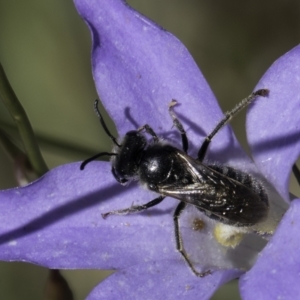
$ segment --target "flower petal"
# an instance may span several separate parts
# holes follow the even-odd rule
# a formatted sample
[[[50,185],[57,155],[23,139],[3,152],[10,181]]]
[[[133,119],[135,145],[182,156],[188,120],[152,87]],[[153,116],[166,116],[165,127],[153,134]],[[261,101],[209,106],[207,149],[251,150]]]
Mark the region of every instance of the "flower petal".
[[[289,190],[289,179],[292,166],[299,156],[300,152],[300,46],[297,46],[277,60],[264,75],[255,89],[266,88],[270,90],[269,97],[255,102],[248,113],[247,118],[247,130],[248,140],[251,147],[254,160],[258,167],[265,176],[274,186],[280,194],[286,201],[290,201]]]
[[[254,293],[257,300],[264,299],[264,300],[273,299],[298,299],[300,292],[299,282],[300,266],[300,258],[299,254],[300,242],[300,200],[294,200],[290,208],[283,218],[276,232],[271,240],[262,252],[255,265],[251,270],[241,277],[240,282],[241,295],[244,300],[253,299]]]
[[[166,260],[157,262],[148,262],[141,265],[134,265],[131,267],[117,272],[110,276],[93,290],[87,298],[88,300],[99,299],[161,299],[163,294],[165,299],[210,299],[213,294],[220,286],[234,278],[238,277],[239,271],[219,271],[209,276],[203,278],[199,278],[193,275],[187,268],[178,267],[179,261]]]
[[[112,210],[130,207],[132,203],[139,204],[152,200],[155,196],[150,192],[133,185],[125,188],[114,182],[108,162],[95,162],[88,165],[84,172],[80,172],[78,163],[63,166],[52,170],[39,180],[26,187],[13,189],[0,192],[0,259],[8,261],[26,261],[53,268],[78,268],[119,269],[149,261],[172,260],[181,262],[184,269],[189,269],[175,247],[173,218],[172,214],[179,201],[169,198],[165,199],[157,208],[153,208],[146,212],[127,216],[111,216],[104,220],[100,214]],[[180,222],[180,230],[185,244],[185,248],[191,257],[196,268],[215,271],[217,269],[249,268],[249,258],[257,253],[249,251],[249,246],[242,244],[232,251],[228,251],[223,255],[219,254],[225,250],[212,238],[211,233],[213,224],[211,220],[205,218],[192,206],[183,212]],[[204,220],[205,228],[199,231],[193,230],[193,221],[199,217]],[[241,257],[233,254],[241,252],[245,254]]]
[[[109,163],[101,162],[88,164],[84,172],[79,171],[79,164],[70,164],[54,169],[37,181],[25,187],[0,192],[0,210],[1,214],[0,223],[0,259],[8,261],[19,260],[32,262],[53,268],[124,268],[145,259],[151,259],[151,254],[160,252],[163,244],[164,252],[158,254],[163,258],[172,258],[177,254],[171,241],[166,246],[165,241],[169,239],[173,228],[171,219],[165,221],[160,218],[150,218],[143,215],[132,216],[132,218],[118,217],[105,220],[101,217],[101,213],[122,206],[130,206],[132,202],[148,194],[152,197],[151,193],[135,187],[125,189],[116,182],[110,172]],[[161,212],[170,211],[174,201],[170,200],[160,204]],[[154,239],[158,242],[145,248],[146,240],[141,238],[140,232],[150,239]],[[124,261],[124,249],[129,249],[126,259]],[[139,250],[145,249],[145,254]],[[136,247],[131,247],[133,243]]]
[[[194,155],[203,141],[203,137],[211,131],[223,115],[206,81],[192,58],[184,46],[173,36],[119,0],[104,1],[101,6],[97,0],[86,1],[80,0],[75,0],[75,4],[79,12],[91,29],[93,40],[93,54],[92,58],[94,78],[98,92],[103,103],[116,124],[119,135],[123,135],[127,132],[148,123],[157,132],[161,134],[169,131],[173,125],[168,113],[168,104],[175,98],[181,105],[176,109],[187,131],[189,138],[194,144]],[[245,158],[229,128],[227,128],[217,135],[211,147],[215,151],[223,149],[223,154],[218,157],[218,161],[226,161],[235,156]],[[226,147],[231,147],[230,151],[225,151]]]

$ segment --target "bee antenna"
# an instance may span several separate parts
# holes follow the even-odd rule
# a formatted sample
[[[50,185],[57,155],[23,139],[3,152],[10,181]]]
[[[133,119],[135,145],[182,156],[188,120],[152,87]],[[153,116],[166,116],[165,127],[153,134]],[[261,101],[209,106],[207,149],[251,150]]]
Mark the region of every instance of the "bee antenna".
[[[115,156],[118,154],[114,153],[103,152],[99,153],[83,161],[80,166],[80,170],[84,170],[85,166],[89,163],[93,161],[102,156],[106,156],[104,155],[111,156]]]
[[[98,117],[103,128],[106,133],[110,138],[116,146],[121,147],[117,142],[115,137],[112,135],[107,127],[101,114],[98,107],[99,100],[97,98],[94,103],[94,109],[96,113],[96,114]]]

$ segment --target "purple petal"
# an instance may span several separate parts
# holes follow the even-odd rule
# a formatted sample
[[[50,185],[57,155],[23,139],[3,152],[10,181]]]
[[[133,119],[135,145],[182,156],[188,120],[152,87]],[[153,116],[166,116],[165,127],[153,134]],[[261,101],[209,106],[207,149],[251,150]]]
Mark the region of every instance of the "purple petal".
[[[161,299],[163,294],[165,299],[187,299],[191,300],[196,299],[210,299],[214,292],[222,285],[232,279],[236,277],[241,273],[237,271],[217,272],[204,278],[199,278],[190,273],[188,269],[178,266],[178,261],[166,260],[157,262],[148,262],[141,265],[134,265],[131,267],[120,271],[112,275],[94,289],[87,298],[88,300],[99,299]]]
[[[300,267],[300,257],[299,253],[300,243],[300,200],[294,200],[290,208],[282,220],[275,234],[264,250],[263,250],[254,267],[241,278],[240,283],[241,294],[243,299],[253,299],[254,295],[256,300],[281,299],[299,299],[300,291],[299,281]]]
[[[251,146],[253,157],[256,164],[264,175],[270,181],[285,200],[289,202],[289,179],[292,166],[299,156],[300,152],[300,46],[297,46],[277,60],[264,75],[255,89],[266,88],[270,90],[269,97],[255,102],[248,113],[247,120],[247,131],[249,143]]]
[[[191,56],[183,45],[175,37],[129,7],[123,1],[115,0],[101,2],[94,0],[89,1],[75,0],[75,4],[79,12],[91,29],[93,40],[93,70],[95,83],[102,102],[115,122],[120,135],[148,123],[157,133],[168,132],[172,127],[172,121],[168,114],[168,105],[172,99],[176,99],[181,105],[176,109],[187,131],[189,137],[196,148],[200,147],[204,136],[210,132],[223,115],[208,85]],[[246,157],[240,150],[238,145],[231,131],[227,128],[217,135],[211,147],[215,151],[223,149],[222,156],[217,157],[219,161],[226,161],[235,156]],[[224,151],[229,147],[230,151]]]
[[[144,215],[137,215],[130,218],[122,217],[110,218],[106,221],[101,217],[101,213],[124,206],[130,206],[132,202],[148,195],[150,200],[152,196],[150,192],[144,191],[138,187],[124,188],[115,182],[110,172],[109,163],[91,163],[84,172],[79,170],[79,164],[73,164],[62,166],[51,171],[35,183],[23,188],[18,188],[0,192],[0,209],[1,213],[0,224],[0,259],[9,261],[18,260],[32,262],[53,268],[123,268],[158,255],[163,259],[176,257],[177,254],[170,238],[173,227],[171,218],[150,218]],[[160,205],[161,213],[169,213],[175,200],[166,201]],[[157,242],[146,246],[147,238],[153,239]],[[124,249],[126,249],[126,259],[124,259]],[[164,242],[169,239],[169,243]],[[135,247],[131,247],[134,242]]]
[[[143,213],[127,216],[112,216],[105,220],[101,217],[101,213],[131,206],[132,204],[145,203],[153,199],[155,194],[133,185],[125,188],[116,183],[110,173],[110,167],[108,163],[94,163],[88,165],[84,172],[79,171],[79,163],[67,165],[52,170],[39,180],[29,186],[0,192],[0,259],[8,261],[20,260],[34,263],[53,268],[82,268],[117,269],[124,268],[149,261],[171,260],[181,262],[183,268],[190,271],[175,248],[174,233],[172,213],[178,202],[177,200],[168,198],[157,207]],[[192,230],[192,224],[195,217],[199,217],[199,213],[191,206],[183,214],[181,220],[181,232],[188,252],[198,268],[244,268],[250,266],[245,254],[243,260],[233,259],[231,251],[227,255],[220,255],[220,247],[216,241],[211,238],[209,220],[205,221],[207,226],[200,232]]]

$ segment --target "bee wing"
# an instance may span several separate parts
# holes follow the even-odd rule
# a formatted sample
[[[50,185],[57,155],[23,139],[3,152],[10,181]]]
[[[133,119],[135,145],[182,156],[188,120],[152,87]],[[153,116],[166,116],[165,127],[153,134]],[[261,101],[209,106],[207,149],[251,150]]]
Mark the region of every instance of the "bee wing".
[[[260,221],[265,217],[268,205],[264,200],[259,197],[261,196],[248,186],[215,170],[184,154],[178,153],[180,158],[189,172],[193,179],[192,183],[187,184],[183,182],[178,182],[168,185],[159,185],[158,190],[161,194],[172,197],[196,206],[201,211],[202,211],[211,218],[227,224],[234,224],[238,226],[250,226]]]

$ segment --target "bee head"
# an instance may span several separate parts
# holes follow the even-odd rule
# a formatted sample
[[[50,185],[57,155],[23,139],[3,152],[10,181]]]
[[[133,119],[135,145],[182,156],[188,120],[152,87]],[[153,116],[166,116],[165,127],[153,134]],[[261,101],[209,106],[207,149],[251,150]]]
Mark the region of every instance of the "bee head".
[[[128,131],[119,146],[116,145],[113,150],[116,155],[112,156],[111,160],[112,166],[112,172],[116,180],[120,183],[124,185],[133,177],[137,176],[140,164],[141,158],[147,144],[146,138],[142,134],[137,131]]]

